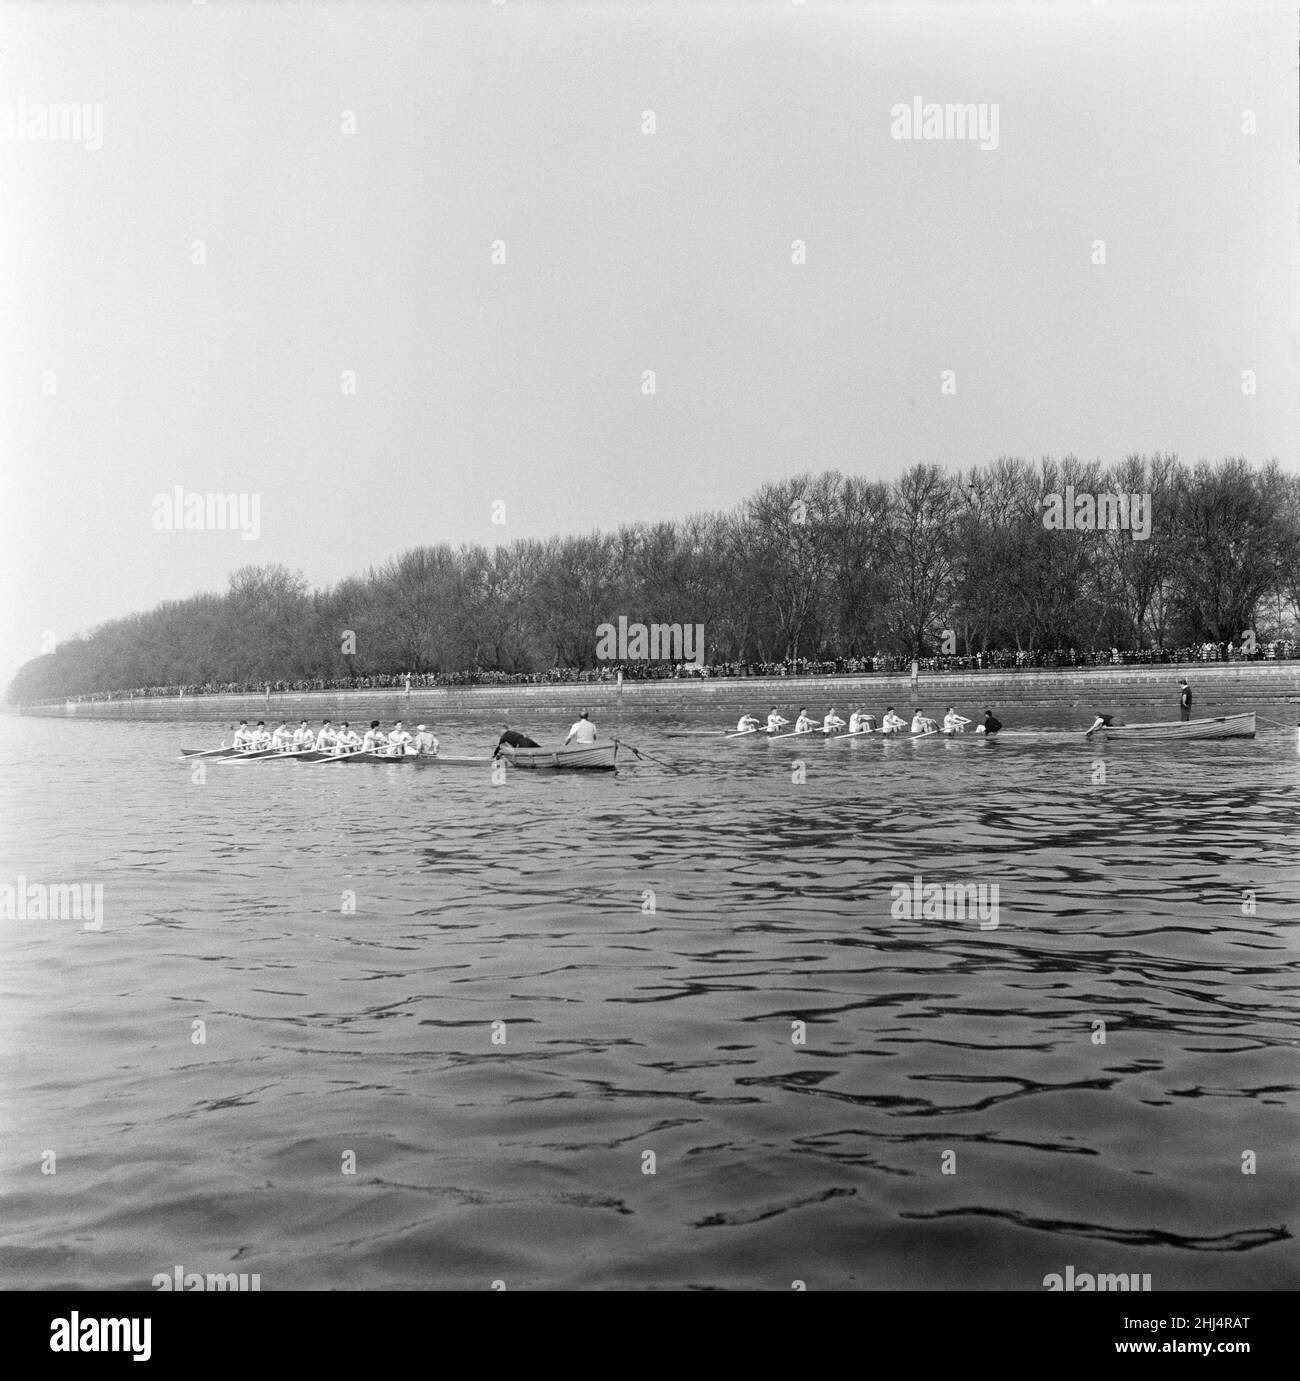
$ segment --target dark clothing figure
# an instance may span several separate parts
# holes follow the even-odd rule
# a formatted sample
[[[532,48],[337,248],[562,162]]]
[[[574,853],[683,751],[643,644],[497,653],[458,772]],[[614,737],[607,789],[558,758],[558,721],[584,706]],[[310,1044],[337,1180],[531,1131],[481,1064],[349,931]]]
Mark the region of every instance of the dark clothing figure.
[[[984,731],[986,735],[996,734],[1003,727],[1001,721],[996,718],[990,711],[986,711],[986,716],[983,725]]]
[[[1192,698],[1192,692],[1190,687],[1183,682],[1180,697],[1180,717],[1182,721],[1189,721],[1191,716]]]
[[[501,746],[509,746],[517,748],[536,748],[541,746],[527,736],[512,730],[506,730],[500,737],[493,757],[499,757]]]

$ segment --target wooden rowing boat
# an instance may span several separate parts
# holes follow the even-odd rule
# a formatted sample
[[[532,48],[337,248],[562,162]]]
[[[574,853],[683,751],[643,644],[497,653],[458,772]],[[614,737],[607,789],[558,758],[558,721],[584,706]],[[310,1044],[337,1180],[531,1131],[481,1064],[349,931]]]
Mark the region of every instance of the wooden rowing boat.
[[[589,744],[573,744],[557,748],[514,748],[504,745],[500,749],[500,756],[515,767],[530,769],[580,769],[611,770],[615,768],[618,745],[614,740]]]
[[[1197,720],[1157,722],[1126,725],[1106,725],[1094,730],[1095,735],[1104,735],[1108,739],[1152,741],[1252,738],[1256,737],[1256,714],[1252,712]]]

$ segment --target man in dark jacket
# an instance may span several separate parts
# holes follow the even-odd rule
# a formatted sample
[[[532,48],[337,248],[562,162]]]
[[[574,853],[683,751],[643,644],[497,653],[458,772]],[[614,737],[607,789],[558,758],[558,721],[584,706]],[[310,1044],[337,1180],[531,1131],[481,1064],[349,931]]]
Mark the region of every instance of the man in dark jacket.
[[[1185,679],[1181,679],[1179,683],[1181,688],[1180,695],[1180,721],[1189,721],[1191,717],[1192,695],[1191,689]]]
[[[518,748],[536,748],[541,746],[527,736],[510,729],[509,724],[502,725],[504,730],[499,740],[492,758],[499,757],[502,746],[508,746]]]

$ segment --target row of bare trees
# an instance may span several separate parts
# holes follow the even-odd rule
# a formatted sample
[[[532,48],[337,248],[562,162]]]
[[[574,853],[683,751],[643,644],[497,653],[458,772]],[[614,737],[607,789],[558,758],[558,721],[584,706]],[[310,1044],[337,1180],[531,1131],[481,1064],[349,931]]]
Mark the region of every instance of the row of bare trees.
[[[765,484],[735,511],[500,546],[417,547],[331,588],[311,591],[302,576],[277,566],[241,568],[224,594],[205,594],[113,621],[23,666],[9,690],[10,699],[26,700],[148,686],[216,684],[467,670],[523,672],[594,665],[597,625],[617,620],[704,624],[708,661],[737,663],[935,652],[948,640],[959,651],[1173,647],[1237,640],[1250,628],[1261,639],[1294,634],[1300,587],[1300,477],[1238,459],[1190,467],[1158,453],[1107,467],[1095,462],[1006,459],[958,473],[918,464],[890,483],[830,472]],[[1143,541],[1124,528],[1052,530],[1044,524],[1045,500],[1073,491],[1150,495],[1150,534]]]

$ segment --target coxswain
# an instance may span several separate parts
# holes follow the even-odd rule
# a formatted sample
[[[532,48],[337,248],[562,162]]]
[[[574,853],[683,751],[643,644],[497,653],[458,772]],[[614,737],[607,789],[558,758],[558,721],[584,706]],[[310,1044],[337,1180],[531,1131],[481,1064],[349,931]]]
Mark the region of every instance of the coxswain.
[[[596,743],[596,731],[585,710],[582,710],[578,720],[573,724],[565,741],[566,747],[569,742],[574,741],[581,745],[587,745]]]
[[[770,734],[776,734],[785,726],[790,722],[779,714],[775,706],[773,706],[770,711],[767,721],[767,732]]]
[[[823,732],[827,735],[833,734],[845,728],[845,721],[838,717],[834,707],[831,707],[823,722]]]
[[[811,732],[816,726],[814,722],[806,713],[806,707],[801,707],[795,722],[794,733],[804,733]]]
[[[362,741],[359,735],[350,728],[349,722],[344,722],[335,737],[335,756],[356,751],[361,748]]]
[[[529,737],[511,729],[508,724],[503,724],[503,732],[499,740],[493,755],[494,759],[498,758],[502,747],[507,746],[515,748],[536,748],[541,746]]]
[[[233,746],[236,748],[245,748],[250,746],[252,734],[248,727],[246,720],[241,720],[233,738]]]
[[[286,721],[281,721],[271,736],[271,747],[282,752],[288,750],[292,737],[292,732],[289,728]]]
[[[893,707],[888,706],[882,721],[881,732],[885,734],[895,734],[907,729],[907,722],[896,714]]]
[[[380,721],[376,719],[371,721],[368,729],[364,736],[362,743],[362,750],[368,752],[381,752],[386,745],[387,740],[380,730]]]
[[[964,732],[965,726],[971,722],[969,718],[957,714],[952,706],[947,706],[942,726],[945,733],[952,734]]]
[[[398,720],[388,735],[388,756],[400,757],[405,755],[412,738],[411,734],[404,729],[403,722]]]
[[[744,733],[756,731],[760,727],[760,722],[756,717],[746,714],[741,717],[737,723],[736,730],[737,733]]]
[[[436,756],[439,749],[439,741],[427,728],[424,724],[420,724],[412,741],[412,747],[417,755],[425,755]]]
[[[1000,720],[995,717],[990,709],[986,707],[985,714],[985,718],[982,724],[978,727],[977,732],[981,732],[987,735],[993,735],[1000,731],[1003,726]]]

